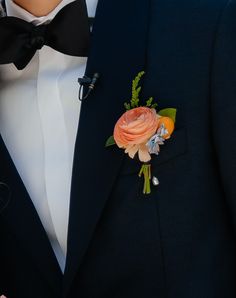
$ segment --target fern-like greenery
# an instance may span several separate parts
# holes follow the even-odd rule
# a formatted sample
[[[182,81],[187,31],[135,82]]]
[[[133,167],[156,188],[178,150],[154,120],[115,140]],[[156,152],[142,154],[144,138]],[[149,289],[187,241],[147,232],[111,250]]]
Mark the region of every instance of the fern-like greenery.
[[[139,107],[139,101],[140,101],[139,97],[141,90],[140,81],[143,76],[145,73],[146,72],[142,71],[138,73],[138,74],[132,82],[132,97],[130,101],[131,102],[125,103],[125,107],[127,111],[128,110],[138,107]]]
[[[156,109],[158,105],[157,103],[153,103],[154,98],[152,97],[150,97],[146,102],[146,107],[147,107],[151,108]]]
[[[127,111],[140,106],[140,100],[139,96],[142,89],[140,85],[140,81],[143,76],[144,76],[145,72],[143,71],[142,71],[138,73],[138,74],[132,82],[132,97],[130,101],[125,103],[124,106]],[[146,106],[150,108],[156,108],[158,104],[154,103],[153,102],[153,96],[146,101]]]

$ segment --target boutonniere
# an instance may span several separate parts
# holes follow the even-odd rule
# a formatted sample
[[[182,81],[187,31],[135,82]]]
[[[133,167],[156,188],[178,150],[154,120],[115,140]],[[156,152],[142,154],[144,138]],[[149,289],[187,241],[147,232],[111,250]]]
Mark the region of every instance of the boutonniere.
[[[140,162],[141,162],[139,176],[144,178],[143,194],[151,194],[151,178],[154,185],[158,185],[159,181],[156,177],[152,177],[151,170],[151,154],[159,155],[160,151],[160,146],[164,145],[165,141],[169,139],[174,131],[176,116],[176,109],[172,108],[163,109],[158,111],[158,105],[151,96],[143,106],[140,102],[140,94],[141,90],[140,81],[145,72],[140,72],[133,81],[132,86],[132,99],[124,104],[126,110],[124,114],[120,117],[115,126],[113,135],[106,141],[106,147],[116,145],[120,148],[125,150],[125,153],[129,155],[129,157],[133,159],[137,155]]]

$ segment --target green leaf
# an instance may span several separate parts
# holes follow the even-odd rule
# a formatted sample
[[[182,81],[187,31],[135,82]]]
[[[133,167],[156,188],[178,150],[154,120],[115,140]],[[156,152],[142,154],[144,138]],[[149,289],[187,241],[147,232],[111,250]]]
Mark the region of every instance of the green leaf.
[[[176,119],[177,109],[171,108],[165,108],[167,109],[160,110],[158,113],[160,116],[167,117],[171,118],[175,123],[176,121]]]
[[[109,147],[115,145],[116,145],[116,143],[113,136],[111,136],[111,138],[110,136],[106,142],[105,147]]]

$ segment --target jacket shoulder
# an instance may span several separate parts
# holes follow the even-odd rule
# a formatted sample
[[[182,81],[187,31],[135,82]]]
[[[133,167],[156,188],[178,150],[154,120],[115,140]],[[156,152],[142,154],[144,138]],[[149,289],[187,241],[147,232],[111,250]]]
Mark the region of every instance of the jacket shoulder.
[[[180,19],[187,20],[191,23],[197,21],[198,23],[215,21],[222,13],[227,6],[232,2],[236,2],[236,0],[178,0],[180,1],[172,0],[150,0],[151,6],[152,15],[154,16],[160,12],[160,9],[163,9],[163,13],[169,15],[175,20],[176,18]]]
[[[221,21],[222,17],[227,9],[227,7],[231,5],[231,3],[236,3],[236,0],[178,0],[180,1],[172,0],[150,0],[151,8],[151,25],[155,32],[161,24],[162,31],[166,30],[169,31],[170,29],[180,34],[187,34],[191,31],[192,36],[196,34],[196,38],[200,38],[206,35],[211,35],[215,34],[216,29]]]

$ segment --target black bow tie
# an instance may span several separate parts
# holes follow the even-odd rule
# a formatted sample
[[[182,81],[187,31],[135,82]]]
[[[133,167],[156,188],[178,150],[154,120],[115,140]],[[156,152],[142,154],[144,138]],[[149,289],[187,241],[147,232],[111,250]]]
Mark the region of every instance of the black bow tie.
[[[89,22],[85,0],[76,0],[66,6],[58,13],[50,24],[37,26],[15,17],[6,17],[0,18],[0,64],[14,63],[19,70],[23,69],[30,62],[36,51],[40,49],[45,45],[49,46],[54,49],[60,52],[68,55],[84,57],[88,56],[90,33]]]

